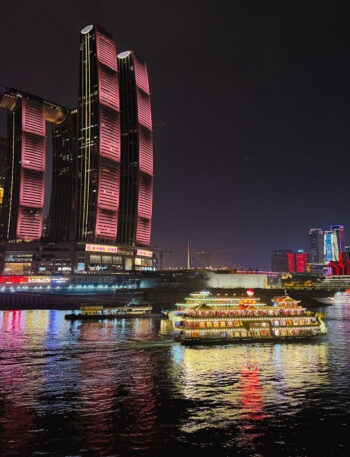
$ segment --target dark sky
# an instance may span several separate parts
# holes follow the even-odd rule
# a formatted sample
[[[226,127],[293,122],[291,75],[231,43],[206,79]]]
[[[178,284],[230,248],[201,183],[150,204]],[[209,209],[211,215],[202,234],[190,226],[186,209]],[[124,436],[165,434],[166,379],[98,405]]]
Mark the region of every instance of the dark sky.
[[[175,251],[165,257],[166,263],[184,265],[186,240],[190,239],[197,250],[232,250],[213,258],[217,263],[229,262],[236,265],[269,268],[272,248],[308,248],[307,230],[311,227],[326,227],[334,223],[344,224],[347,239],[350,244],[350,216],[348,208],[349,183],[350,113],[349,17],[344,3],[283,1],[167,1],[105,1],[39,1],[2,0],[0,36],[1,48],[0,83],[22,89],[72,107],[77,104],[79,44],[80,29],[91,23],[99,24],[114,36],[118,52],[132,48],[149,63],[155,142],[155,191],[152,241],[154,245]]]

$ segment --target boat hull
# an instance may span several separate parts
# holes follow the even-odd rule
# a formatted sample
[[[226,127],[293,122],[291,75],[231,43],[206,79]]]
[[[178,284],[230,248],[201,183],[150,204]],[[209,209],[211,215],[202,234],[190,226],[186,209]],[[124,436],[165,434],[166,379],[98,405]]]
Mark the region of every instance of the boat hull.
[[[291,336],[276,336],[256,338],[255,337],[231,338],[209,338],[205,339],[193,338],[183,338],[180,336],[174,335],[174,340],[182,344],[187,346],[210,345],[224,345],[242,343],[250,343],[273,342],[288,342],[314,339],[323,335],[325,335],[321,333],[309,335]]]

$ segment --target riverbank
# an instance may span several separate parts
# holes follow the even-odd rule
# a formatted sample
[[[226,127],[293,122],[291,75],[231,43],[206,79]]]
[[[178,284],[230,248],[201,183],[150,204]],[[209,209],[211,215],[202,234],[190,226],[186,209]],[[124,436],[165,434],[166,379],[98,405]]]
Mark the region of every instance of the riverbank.
[[[165,309],[174,309],[176,303],[183,302],[185,297],[189,295],[193,290],[181,288],[170,287],[168,288],[161,288],[138,290],[121,290],[108,294],[78,294],[28,293],[21,292],[11,293],[0,293],[0,310],[52,309],[67,310],[73,310],[78,309],[83,305],[102,305],[106,307],[121,306],[126,305],[132,301],[142,303],[151,304],[154,312],[158,313]],[[325,291],[299,290],[287,290],[287,292],[293,299],[300,300],[303,306],[307,308],[313,308],[321,306],[317,298],[327,298],[330,294]],[[255,289],[255,296],[263,302],[267,304],[271,303],[271,299],[276,296],[280,296],[285,294],[284,289]],[[222,296],[242,296],[246,294],[246,289],[211,289],[211,293],[215,295],[218,294]]]

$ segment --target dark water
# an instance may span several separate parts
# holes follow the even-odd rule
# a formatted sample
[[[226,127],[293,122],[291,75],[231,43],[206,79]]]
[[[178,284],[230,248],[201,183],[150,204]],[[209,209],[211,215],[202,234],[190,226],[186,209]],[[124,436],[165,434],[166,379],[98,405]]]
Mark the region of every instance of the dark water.
[[[299,456],[340,456],[350,454],[347,444],[350,434],[350,302],[329,307],[328,335],[307,343],[259,344],[243,344],[220,347],[185,348],[171,340],[171,328],[168,321],[146,319],[79,323],[65,322],[63,311],[19,311],[0,312],[0,456],[144,456],[196,455]]]

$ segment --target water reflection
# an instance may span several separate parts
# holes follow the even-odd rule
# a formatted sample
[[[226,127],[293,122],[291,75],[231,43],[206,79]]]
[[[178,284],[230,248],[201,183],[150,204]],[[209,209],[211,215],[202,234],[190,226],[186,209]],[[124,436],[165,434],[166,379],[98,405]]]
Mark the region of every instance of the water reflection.
[[[277,448],[267,450],[271,453],[288,444],[288,436],[300,427],[314,427],[314,415],[319,415],[319,422],[331,416],[331,427],[337,417],[350,411],[349,378],[350,344],[350,304],[336,303],[329,310],[329,334],[319,339],[304,343],[234,345],[211,347],[184,347],[171,341],[171,324],[166,320],[139,319],[99,322],[66,322],[62,311],[32,311],[0,312],[0,456],[43,454],[50,455],[158,455],[170,448],[180,451],[195,451],[215,444],[215,451],[233,449],[247,455],[264,455],[268,441]],[[312,411],[312,422],[304,419],[306,411]],[[342,418],[341,424],[348,424],[348,419]],[[302,449],[298,455],[308,455]]]
[[[182,426],[184,432],[191,433],[211,427],[224,428],[235,423],[239,431],[237,438],[242,446],[250,444],[260,433],[257,428],[257,422],[275,416],[279,409],[281,414],[295,414],[303,407],[309,391],[322,388],[328,384],[327,369],[327,343],[287,344],[233,345],[225,347],[211,347],[195,348],[174,346],[172,350],[173,363],[181,366],[181,392],[184,397],[195,402],[195,406]]]

